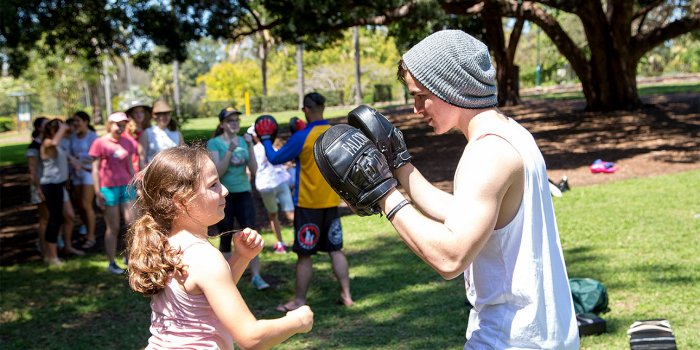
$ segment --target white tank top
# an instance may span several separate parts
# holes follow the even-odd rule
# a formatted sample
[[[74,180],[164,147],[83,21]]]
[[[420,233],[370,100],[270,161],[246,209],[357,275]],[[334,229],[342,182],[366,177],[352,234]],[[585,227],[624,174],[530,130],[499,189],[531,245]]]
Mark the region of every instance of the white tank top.
[[[545,163],[541,153],[530,133],[513,120],[509,118],[510,127],[507,132],[498,135],[510,143],[520,154],[524,164],[524,194],[517,216],[504,227],[493,232],[485,245],[464,273],[467,298],[474,307],[470,313],[466,336],[468,340],[463,349],[579,349],[578,329],[552,202],[549,189]]]
[[[148,147],[146,157],[148,162],[152,161],[156,154],[163,150],[177,146],[181,140],[178,132],[167,129],[162,129],[159,127],[154,125],[146,129],[148,137]]]

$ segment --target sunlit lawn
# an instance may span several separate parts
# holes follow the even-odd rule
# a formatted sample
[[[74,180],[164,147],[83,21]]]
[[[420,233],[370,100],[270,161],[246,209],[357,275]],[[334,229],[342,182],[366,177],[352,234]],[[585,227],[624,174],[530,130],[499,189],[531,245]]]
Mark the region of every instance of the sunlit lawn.
[[[601,316],[608,321],[608,334],[583,338],[583,349],[629,349],[626,329],[634,320],[660,317],[670,319],[680,349],[700,349],[700,268],[699,246],[700,238],[700,170],[675,175],[631,180],[574,189],[555,201],[560,232],[570,277],[590,277],[600,280],[608,287],[611,311]],[[316,319],[312,333],[294,337],[279,348],[287,349],[462,349],[468,316],[462,277],[446,282],[410,252],[384,218],[345,216],[342,220],[345,236],[345,250],[349,258],[352,290],[357,303],[351,310],[335,304],[339,292],[327,256],[315,257],[313,282],[308,297]],[[136,349],[145,346],[148,337],[149,311],[148,300],[130,291],[124,277],[107,275],[103,254],[73,259],[62,269],[49,269],[37,262],[0,268],[0,349]],[[272,233],[264,232],[268,247],[261,256],[263,276],[274,285],[271,290],[260,292],[250,288],[248,275],[238,286],[254,313],[261,318],[279,317],[273,307],[293,296],[295,256],[271,254]],[[289,242],[293,238],[288,226],[283,235]]]

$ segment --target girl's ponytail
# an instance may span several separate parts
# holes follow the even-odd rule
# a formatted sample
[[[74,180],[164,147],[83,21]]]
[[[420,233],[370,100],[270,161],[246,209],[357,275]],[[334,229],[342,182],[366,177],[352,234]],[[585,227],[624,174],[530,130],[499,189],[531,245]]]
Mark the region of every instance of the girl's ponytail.
[[[171,247],[168,241],[168,232],[146,211],[130,228],[127,235],[127,245],[129,260],[128,268],[129,284],[133,290],[147,296],[156,294],[165,287],[172,273],[182,269],[179,252]]]

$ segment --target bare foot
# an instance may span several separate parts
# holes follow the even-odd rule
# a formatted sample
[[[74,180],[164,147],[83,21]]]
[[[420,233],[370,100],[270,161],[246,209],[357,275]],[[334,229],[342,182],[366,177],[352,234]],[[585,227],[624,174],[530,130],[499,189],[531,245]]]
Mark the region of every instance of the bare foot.
[[[276,307],[275,309],[280,312],[286,312],[294,310],[304,305],[302,304],[295,303],[297,302],[293,300],[285,304],[281,304]]]
[[[81,256],[85,255],[85,252],[81,250],[71,247],[67,247],[66,249],[65,247],[65,252],[71,254],[79,256]]]
[[[354,304],[353,300],[349,297],[344,297],[346,296],[341,295],[339,299],[335,302],[339,305],[343,305],[347,307],[352,307]]]

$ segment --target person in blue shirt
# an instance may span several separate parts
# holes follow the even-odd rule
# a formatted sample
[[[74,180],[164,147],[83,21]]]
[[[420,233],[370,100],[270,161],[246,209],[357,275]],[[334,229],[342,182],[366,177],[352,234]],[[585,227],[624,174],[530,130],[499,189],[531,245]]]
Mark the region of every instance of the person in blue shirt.
[[[261,137],[268,160],[273,164],[283,164],[292,160],[296,162],[295,174],[296,186],[292,195],[295,206],[294,219],[294,242],[292,250],[297,254],[295,294],[294,299],[277,307],[277,311],[284,312],[306,305],[306,296],[312,277],[312,263],[311,256],[319,251],[326,252],[330,255],[333,270],[340,284],[341,292],[338,302],[346,306],[352,306],[353,302],[350,291],[349,272],[347,259],[342,251],[343,243],[343,234],[337,206],[340,202],[340,198],[323,178],[314,160],[313,147],[317,138],[331,126],[323,117],[326,99],[320,94],[315,92],[305,95],[302,109],[309,124],[304,129],[294,133],[283,147],[278,150],[274,150],[272,141]]]

